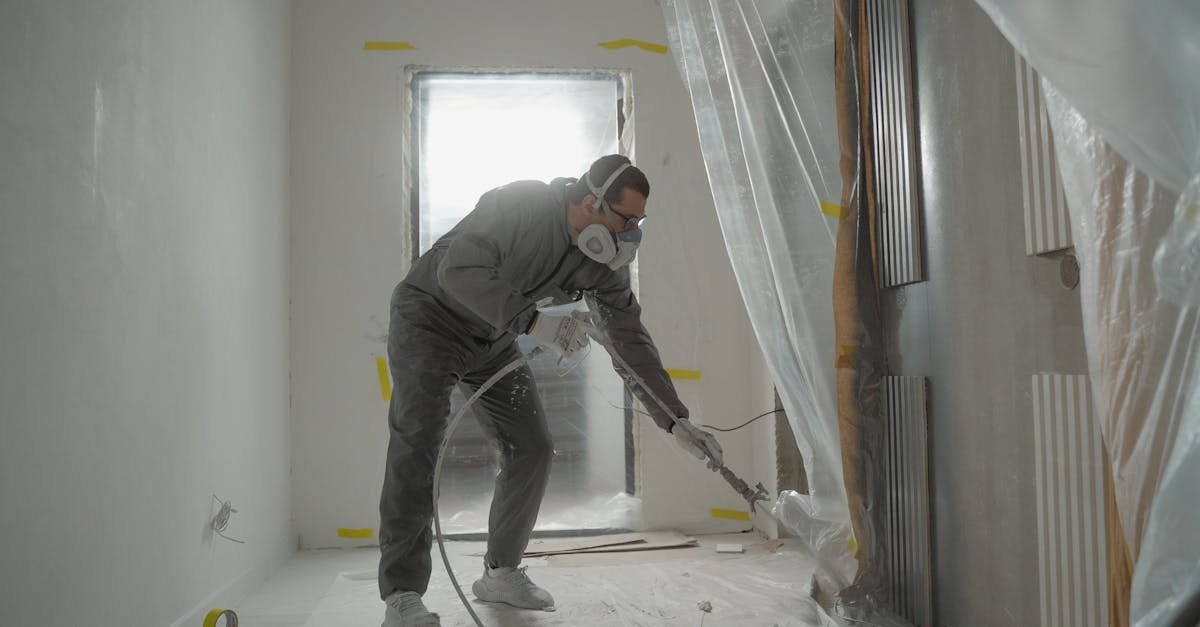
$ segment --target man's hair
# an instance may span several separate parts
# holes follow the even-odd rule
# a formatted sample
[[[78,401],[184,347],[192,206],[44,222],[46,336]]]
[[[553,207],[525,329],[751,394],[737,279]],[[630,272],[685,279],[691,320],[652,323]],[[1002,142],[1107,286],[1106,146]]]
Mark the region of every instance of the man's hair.
[[[585,176],[579,178],[578,182],[568,187],[568,193],[567,198],[569,203],[578,203],[591,192],[585,180],[586,175],[594,186],[600,187],[617,168],[624,164],[631,163],[627,157],[615,154],[602,157],[593,162]],[[650,188],[648,180],[643,172],[635,166],[631,166],[622,172],[616,179],[605,194],[604,200],[611,204],[621,201],[623,190],[628,187],[635,190],[648,199]]]

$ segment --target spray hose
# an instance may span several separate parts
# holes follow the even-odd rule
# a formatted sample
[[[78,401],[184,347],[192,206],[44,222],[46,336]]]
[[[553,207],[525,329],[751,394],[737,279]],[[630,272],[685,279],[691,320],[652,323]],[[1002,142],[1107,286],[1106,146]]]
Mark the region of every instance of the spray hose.
[[[458,410],[449,422],[439,450],[435,466],[433,487],[435,535],[444,566],[454,588],[464,606],[478,627],[483,625],[461,588],[456,578],[445,548],[437,505],[440,495],[440,483],[442,467],[446,451],[458,424],[471,406],[497,382],[512,371],[524,365],[546,350],[539,345],[528,353],[512,361],[490,377],[476,391]],[[770,516],[769,508],[757,509],[755,504],[769,501],[769,494],[760,481],[753,489],[724,464],[719,463],[708,454],[710,464],[740,496],[748,502],[751,511]],[[677,423],[679,419],[666,403],[659,398],[645,382],[618,353],[604,335],[593,327],[589,335],[604,347],[616,363],[623,368],[629,379],[634,383],[669,416]]]
[[[471,405],[475,402],[497,382],[512,371],[522,366],[545,350],[539,346],[528,353],[514,360],[499,370],[480,386],[476,392],[461,406],[448,425],[439,450],[434,472],[433,492],[434,496],[434,523],[438,547],[447,573],[460,599],[477,626],[484,626],[463,592],[456,578],[445,549],[437,505],[440,495],[440,479],[445,454],[457,425]]]
[[[446,574],[450,575],[450,581],[462,602],[462,607],[467,608],[467,612],[479,627],[485,627],[467,600],[467,595],[463,595],[462,589],[454,575],[454,568],[450,568],[450,558],[446,553],[446,547],[442,540],[442,516],[438,516],[438,497],[442,495],[442,463],[445,459],[446,449],[450,448],[450,439],[463,416],[466,416],[468,408],[495,384],[511,372],[527,364],[529,360],[539,356],[546,349],[539,346],[517,358],[488,378],[462,406],[446,426],[446,434],[442,439],[442,446],[438,450],[438,461],[433,466],[433,530],[437,532],[438,550],[442,555],[442,561],[446,568]]]

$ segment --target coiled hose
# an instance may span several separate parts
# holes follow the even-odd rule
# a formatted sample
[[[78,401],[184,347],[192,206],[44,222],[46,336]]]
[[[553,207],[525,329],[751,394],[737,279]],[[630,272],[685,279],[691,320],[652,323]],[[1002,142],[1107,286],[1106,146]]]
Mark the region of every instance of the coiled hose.
[[[448,425],[439,450],[434,472],[434,523],[438,547],[449,578],[463,604],[478,627],[484,626],[460,587],[450,563],[444,545],[437,504],[440,496],[440,481],[443,462],[452,436],[458,424],[470,406],[475,402],[497,382],[512,371],[522,366],[544,351],[543,347],[539,346],[528,353],[514,360],[502,368],[485,381],[471,397],[461,406]]]

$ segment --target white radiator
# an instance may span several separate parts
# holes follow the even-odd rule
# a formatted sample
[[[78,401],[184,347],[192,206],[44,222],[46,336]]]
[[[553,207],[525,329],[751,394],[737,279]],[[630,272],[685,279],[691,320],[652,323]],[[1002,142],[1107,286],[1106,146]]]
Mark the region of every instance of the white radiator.
[[[1016,53],[1016,74],[1021,152],[1021,159],[1027,255],[1044,254],[1073,246],[1065,196],[1055,156],[1052,134],[1043,100],[1039,74]]]
[[[934,627],[932,617],[932,579],[927,432],[927,385],[925,377],[905,376],[888,376],[884,378],[885,428],[884,462],[887,490],[881,512],[884,523],[883,535],[887,562],[886,566],[891,606],[897,613],[918,627]]]
[[[1103,627],[1109,624],[1108,609],[1102,445],[1100,431],[1093,407],[1089,379],[1087,375],[1037,374],[1033,376],[1033,408],[1035,438],[1037,513],[1037,533],[1042,625],[1048,627]]]
[[[924,280],[922,263],[920,221],[916,172],[918,147],[915,140],[909,39],[908,0],[866,0],[870,55],[869,64],[872,127],[874,148],[875,185],[879,222],[877,233],[882,286],[891,287]]]

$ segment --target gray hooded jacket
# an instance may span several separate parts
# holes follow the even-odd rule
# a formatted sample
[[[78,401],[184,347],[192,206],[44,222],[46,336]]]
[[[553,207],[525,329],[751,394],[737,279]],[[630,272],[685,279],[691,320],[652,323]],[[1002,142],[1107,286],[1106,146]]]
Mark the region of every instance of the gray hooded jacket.
[[[566,189],[573,179],[557,179],[549,184],[538,181],[519,181],[488,191],[481,197],[475,209],[417,260],[403,283],[427,293],[456,315],[466,334],[491,341],[526,332],[539,305],[560,305],[585,297],[616,352],[680,419],[689,415],[661,363],[658,352],[640,319],[641,308],[630,288],[629,267],[615,271],[587,257],[572,243],[566,208]],[[674,420],[640,388],[614,359],[614,368],[663,429],[669,429]]]

